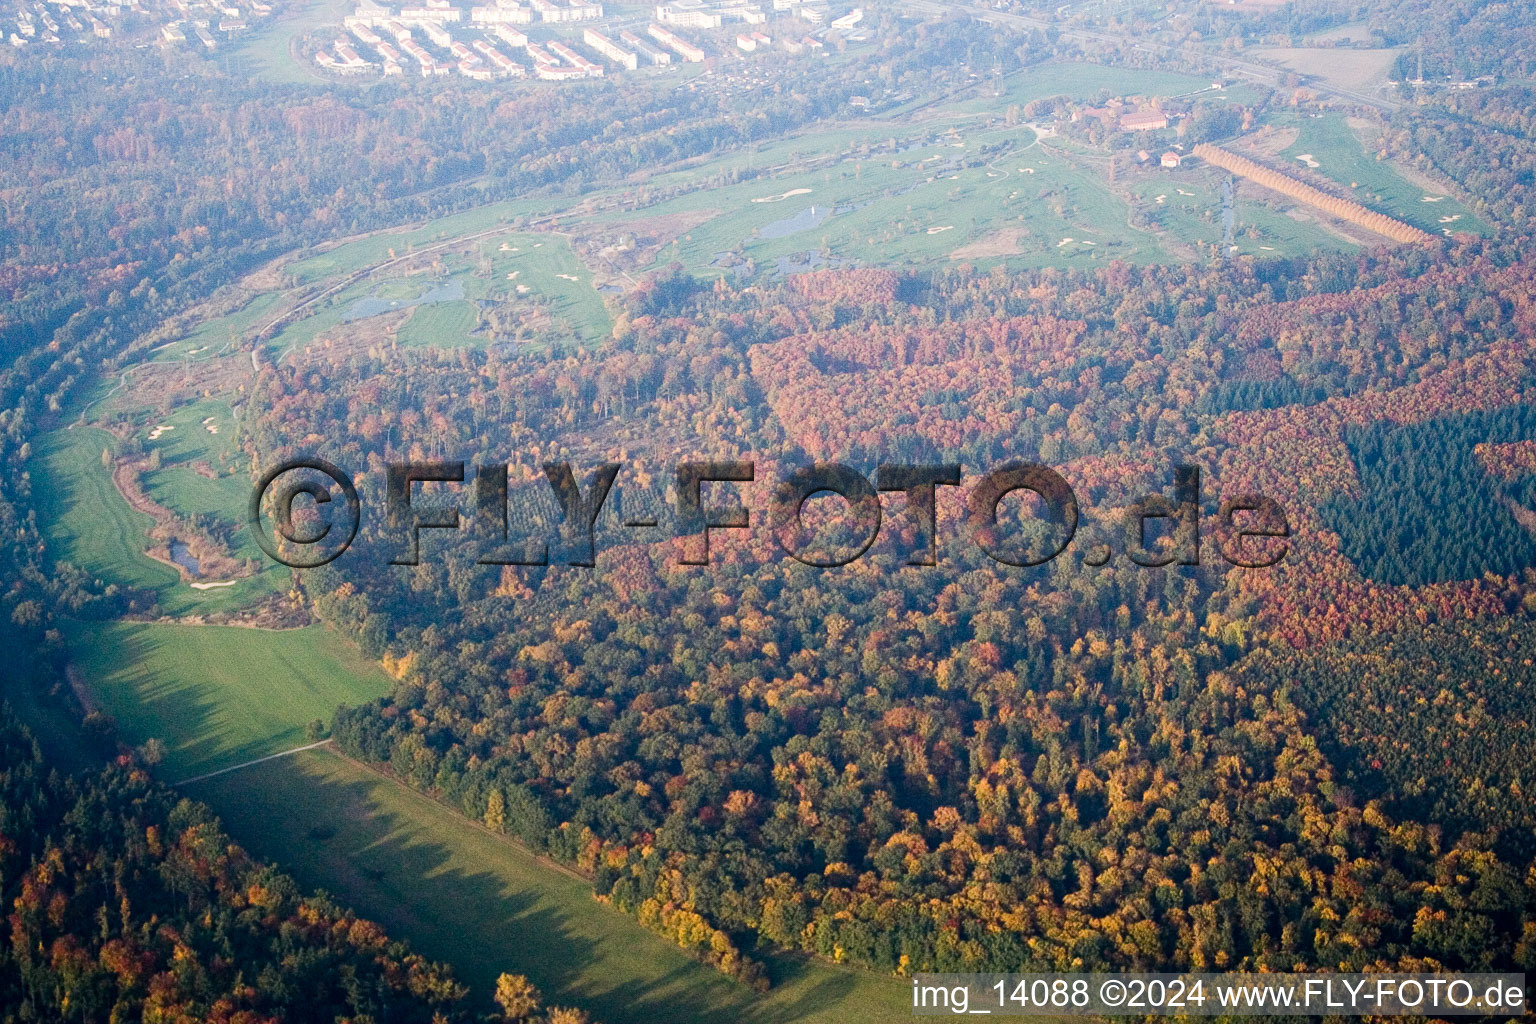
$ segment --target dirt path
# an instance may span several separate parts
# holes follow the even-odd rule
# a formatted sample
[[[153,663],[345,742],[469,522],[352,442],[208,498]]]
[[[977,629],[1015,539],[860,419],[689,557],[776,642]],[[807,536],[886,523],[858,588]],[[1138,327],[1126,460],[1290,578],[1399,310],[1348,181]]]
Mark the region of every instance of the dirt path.
[[[331,742],[329,739],[316,742],[275,753],[172,783],[176,786],[183,786],[219,776],[269,761],[325,746]]]

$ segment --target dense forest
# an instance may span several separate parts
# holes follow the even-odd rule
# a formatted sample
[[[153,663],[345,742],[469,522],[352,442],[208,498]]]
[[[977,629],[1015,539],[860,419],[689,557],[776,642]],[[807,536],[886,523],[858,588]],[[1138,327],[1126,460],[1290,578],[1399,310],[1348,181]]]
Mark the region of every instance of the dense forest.
[[[901,568],[917,536],[892,505],[887,533],[858,564],[826,573],[784,559],[764,521],[715,537],[707,570],[679,566],[680,542],[599,522],[596,569],[485,567],[468,536],[426,538],[419,566],[389,566],[400,538],[375,520],[343,559],[304,578],[321,617],[351,631],[401,679],[390,698],[341,713],[335,730],[344,749],[590,875],[597,894],[739,977],[756,979],[751,950],[766,942],[889,970],[1370,966],[1513,967],[1530,959],[1529,824],[1516,814],[1447,816],[1443,804],[1367,792],[1322,723],[1349,710],[1304,700],[1264,656],[1274,635],[1311,649],[1349,635],[1400,634],[1525,611],[1533,564],[1518,558],[1411,589],[1375,579],[1375,561],[1318,542],[1329,516],[1323,499],[1396,486],[1430,509],[1448,500],[1432,474],[1373,484],[1370,459],[1354,460],[1387,408],[1415,425],[1389,435],[1427,462],[1466,450],[1438,471],[1486,476],[1470,444],[1523,441],[1531,381],[1510,324],[1523,324],[1533,268],[1501,244],[1468,242],[1297,264],[988,273],[823,272],[741,292],[666,273],[628,297],[611,342],[596,350],[354,354],[342,375],[320,357],[264,371],[250,437],[273,460],[295,451],[289,438],[323,438],[322,455],[358,470],[365,507],[381,507],[386,462],[459,457],[511,463],[511,517],[533,540],[552,519],[541,460],[568,459],[579,472],[623,455],[622,504],[667,508],[671,467],[684,458],[756,458],[758,479],[738,492],[758,511],[779,474],[815,460],[841,460],[868,474],[885,458],[961,462],[971,474],[1010,457],[1060,466],[1102,538],[1118,541],[1117,515],[1140,495],[1167,490],[1175,460],[1204,463],[1207,503],[1250,489],[1285,499],[1296,555],[1267,573],[1058,561],[1037,570],[1006,570],[964,544],[956,494],[940,494],[938,569]],[[1465,548],[1524,536],[1506,512]],[[1453,556],[1425,543],[1395,553],[1422,568]],[[1464,744],[1469,772],[1492,772],[1493,745]],[[1500,763],[1512,794],[1536,783],[1516,757]],[[1319,653],[1316,665],[1347,690],[1349,663]]]
[[[226,837],[206,810],[152,781],[145,769],[128,761],[79,778],[62,774],[45,763],[34,740],[4,709],[0,730],[0,892],[8,917],[8,940],[0,949],[0,1018],[8,1022],[142,1020],[275,1024],[286,1021],[394,1021],[427,1024],[466,1019],[464,989],[445,966],[426,961],[371,922],[355,917],[323,895],[305,895],[282,873],[249,857]]]
[[[624,465],[612,508],[599,523],[596,566],[483,566],[469,537],[429,536],[419,566],[390,565],[401,538],[374,518],[341,561],[301,575],[305,600],[395,676],[392,694],[336,716],[341,748],[589,877],[596,895],[747,984],[766,984],[757,952],[779,946],[879,969],[1536,969],[1536,873],[1529,726],[1536,574],[1529,526],[1536,392],[1532,90],[1508,84],[1403,110],[1387,126],[1386,151],[1455,182],[1499,233],[1347,255],[1028,272],[961,264],[924,273],[829,271],[738,286],[665,270],[614,302],[615,330],[600,344],[308,354],[261,368],[240,427],[256,466],[316,454],[354,470],[367,508],[382,508],[387,463],[453,458],[507,464],[520,540],[552,523],[545,462]],[[494,100],[454,85],[385,85],[361,98],[256,84],[230,90],[213,64],[152,68],[116,50],[80,59],[102,88],[56,95],[57,67],[0,54],[0,183],[6,194],[0,238],[0,551],[8,559],[0,631],[18,652],[5,677],[58,681],[62,617],[155,616],[152,601],[50,559],[32,504],[32,442],[96,381],[175,332],[178,318],[237,274],[294,247],[499,199],[578,195],[601,179],[650,197],[649,170],[809,125],[868,84],[933,92],[965,79],[927,54],[959,47],[978,65],[1010,67],[1063,52],[1059,39],[993,37],[953,19],[758,96],[659,93],[612,83]],[[465,998],[448,973],[230,845],[204,810],[157,786],[132,759],[76,779],[49,770],[24,732],[1,730],[0,878],[15,940],[0,953],[6,1019],[96,1019],[157,1006],[200,1020],[283,1021],[303,1005],[332,1018],[455,1019]],[[880,541],[856,564],[825,572],[786,559],[760,511],[777,479],[802,464],[839,460],[868,475],[887,460],[960,463],[970,477],[1011,459],[1057,467],[1083,505],[1083,546],[1039,569],[1001,567],[966,541],[960,490],[939,488],[937,567],[905,564],[924,539],[893,494]],[[1123,514],[1145,494],[1169,492],[1176,464],[1200,465],[1206,515],[1235,494],[1273,496],[1289,516],[1290,554],[1270,570],[1127,564]],[[679,538],[620,528],[616,507],[668,510],[680,460],[754,459],[750,529],[717,533],[710,566],[681,565]],[[1482,73],[1505,25],[1517,59],[1526,38],[1505,5],[1456,4],[1446,39],[1466,56],[1457,73]],[[509,1020],[575,1021],[510,974],[494,994]],[[1367,7],[1384,40],[1414,32]],[[1088,541],[1115,549],[1106,566],[1083,561]]]

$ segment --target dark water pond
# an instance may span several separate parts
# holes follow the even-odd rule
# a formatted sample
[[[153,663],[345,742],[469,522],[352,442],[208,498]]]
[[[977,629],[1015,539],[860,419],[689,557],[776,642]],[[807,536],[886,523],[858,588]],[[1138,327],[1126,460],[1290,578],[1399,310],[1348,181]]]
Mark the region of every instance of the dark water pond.
[[[833,214],[833,207],[813,205],[791,216],[772,222],[759,230],[758,237],[764,239],[776,239],[816,227]]]
[[[375,296],[368,296],[354,301],[341,318],[345,323],[419,305],[428,305],[441,302],[462,300],[465,295],[464,282],[458,278],[434,286],[413,300],[385,299]]]
[[[169,545],[169,556],[172,561],[195,577],[200,574],[200,567],[198,561],[191,553],[187,545],[180,540],[172,540]]]

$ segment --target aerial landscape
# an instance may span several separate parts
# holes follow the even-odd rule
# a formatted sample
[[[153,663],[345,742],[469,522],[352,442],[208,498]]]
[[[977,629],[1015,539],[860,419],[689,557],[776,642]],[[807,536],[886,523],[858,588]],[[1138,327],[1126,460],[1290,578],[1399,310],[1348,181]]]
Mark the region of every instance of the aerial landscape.
[[[1522,978],[1536,963],[1536,9],[1479,0],[669,0],[0,0],[0,535],[5,547],[0,708],[0,1022],[884,1024],[985,989],[997,978],[1340,976]],[[1036,1000],[1031,1016],[1166,1019],[1223,1009]],[[1531,1011],[1485,999],[1475,1015],[1505,1020]]]

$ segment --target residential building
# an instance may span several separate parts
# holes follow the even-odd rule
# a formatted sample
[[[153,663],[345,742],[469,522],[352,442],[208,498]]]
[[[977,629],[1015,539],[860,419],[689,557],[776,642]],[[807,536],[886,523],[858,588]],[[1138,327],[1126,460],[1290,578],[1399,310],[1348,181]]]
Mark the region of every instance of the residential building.
[[[518,6],[497,6],[493,7],[479,6],[471,9],[471,19],[473,23],[485,25],[528,24],[534,20],[534,13],[531,8]]]
[[[630,70],[637,70],[640,58],[636,52],[622,48],[607,37],[593,29],[588,28],[583,32],[583,42],[597,52],[620,66]]]
[[[636,34],[627,30],[620,33],[620,42],[634,50],[642,63],[655,66],[666,65],[670,64],[673,59],[671,54],[659,49]]]
[[[722,15],[709,7],[701,0],[672,0],[656,7],[655,15],[658,22],[688,28],[718,28],[722,22]]]
[[[705,55],[703,51],[660,25],[652,24],[647,29],[649,35],[681,56],[687,61],[696,63],[703,62]]]
[[[513,29],[506,25],[498,25],[493,30],[495,35],[510,46],[519,49],[524,48],[528,42],[528,38],[525,33]]]
[[[863,19],[864,13],[861,8],[856,8],[848,14],[834,20],[830,23],[830,27],[837,29],[849,29],[856,25]]]
[[[1163,112],[1156,110],[1151,110],[1122,115],[1119,119],[1119,127],[1122,131],[1133,132],[1162,129],[1168,127],[1168,118]]]

